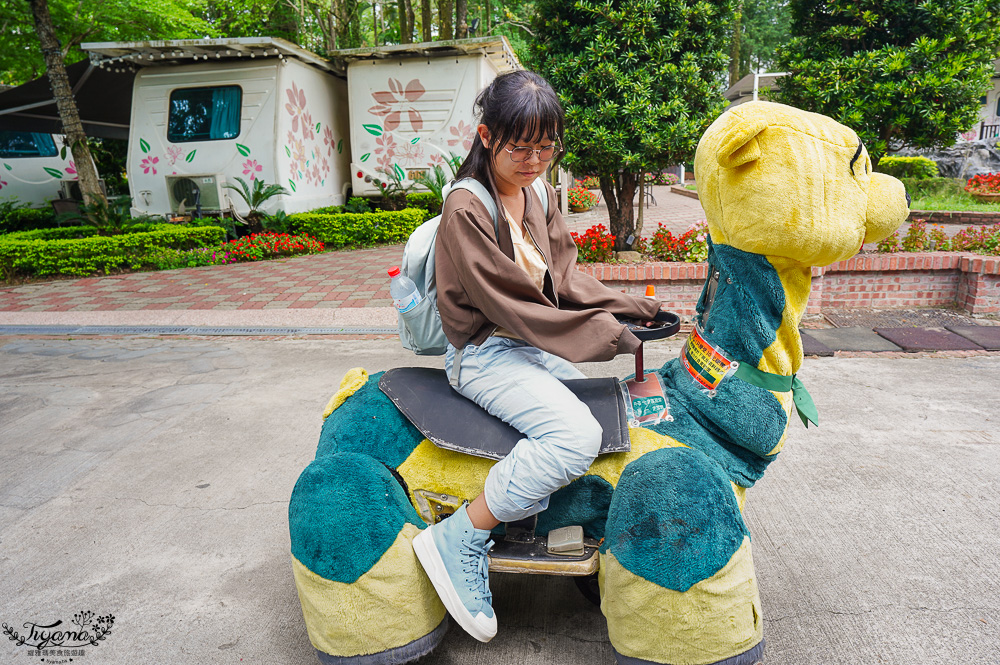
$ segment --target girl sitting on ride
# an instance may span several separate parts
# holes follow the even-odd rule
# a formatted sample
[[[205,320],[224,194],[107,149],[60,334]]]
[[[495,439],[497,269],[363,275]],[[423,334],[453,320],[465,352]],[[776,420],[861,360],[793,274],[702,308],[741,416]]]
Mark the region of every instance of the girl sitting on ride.
[[[458,188],[446,198],[436,241],[435,262],[438,308],[449,344],[444,365],[457,391],[525,435],[488,473],[483,493],[442,522],[429,527],[414,539],[414,550],[449,613],[469,633],[484,643],[496,635],[497,623],[491,604],[487,557],[490,531],[500,523],[520,520],[546,509],[551,494],[585,473],[601,448],[602,428],[586,406],[560,381],[585,377],[570,363],[609,360],[619,354],[634,354],[641,343],[615,316],[652,320],[660,307],[658,301],[626,295],[575,269],[577,248],[559,211],[553,187],[545,185],[548,215],[531,185],[561,151],[564,112],[554,91],[542,77],[526,70],[499,75],[475,100],[481,120],[473,147],[458,172],[457,179],[472,178],[482,184],[496,202],[501,215],[496,233],[492,214],[474,193]]]

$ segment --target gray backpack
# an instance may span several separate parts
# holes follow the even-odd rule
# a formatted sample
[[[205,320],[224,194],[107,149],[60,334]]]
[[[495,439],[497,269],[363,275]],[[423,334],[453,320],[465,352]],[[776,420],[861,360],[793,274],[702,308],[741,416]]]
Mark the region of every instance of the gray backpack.
[[[423,299],[406,313],[398,313],[398,326],[400,339],[403,347],[419,355],[444,355],[448,342],[443,330],[437,304],[437,295],[434,269],[436,237],[441,218],[440,214],[425,222],[412,232],[405,246],[400,271],[413,281]],[[473,178],[467,178],[447,185],[442,192],[444,198],[457,189],[465,189],[476,195],[490,212],[494,225],[495,235],[499,241],[498,212],[495,201],[483,185]],[[544,214],[548,216],[548,196],[542,179],[536,179],[531,186],[542,202]]]

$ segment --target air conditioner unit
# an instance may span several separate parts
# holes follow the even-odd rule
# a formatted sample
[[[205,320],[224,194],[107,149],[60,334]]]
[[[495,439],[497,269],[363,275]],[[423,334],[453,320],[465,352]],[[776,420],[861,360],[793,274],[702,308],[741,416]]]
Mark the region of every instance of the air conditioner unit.
[[[63,199],[70,199],[82,202],[83,198],[78,180],[61,180],[61,193]],[[103,194],[107,197],[107,191],[104,179],[99,179],[99,186]]]
[[[180,213],[179,206],[183,202],[186,211],[191,212],[200,206],[203,211],[220,212],[225,208],[223,204],[225,200],[222,190],[224,178],[220,175],[181,175],[176,176],[166,176],[168,195],[172,213]]]

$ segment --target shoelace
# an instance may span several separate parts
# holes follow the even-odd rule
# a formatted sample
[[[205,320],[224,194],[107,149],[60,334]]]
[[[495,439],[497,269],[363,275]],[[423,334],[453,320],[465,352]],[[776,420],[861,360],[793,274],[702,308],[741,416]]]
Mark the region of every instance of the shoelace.
[[[464,543],[462,553],[465,557],[462,562],[467,565],[463,569],[467,576],[466,582],[476,582],[476,600],[484,600],[491,605],[492,594],[489,588],[488,577],[488,554],[494,543],[490,540],[482,547],[469,543]]]

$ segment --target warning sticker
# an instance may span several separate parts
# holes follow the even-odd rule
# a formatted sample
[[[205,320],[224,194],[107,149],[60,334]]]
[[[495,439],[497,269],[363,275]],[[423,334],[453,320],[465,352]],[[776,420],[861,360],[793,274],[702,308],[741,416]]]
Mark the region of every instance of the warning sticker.
[[[715,347],[705,340],[695,328],[689,336],[681,355],[681,363],[696,382],[709,390],[715,390],[733,366],[732,362]]]

